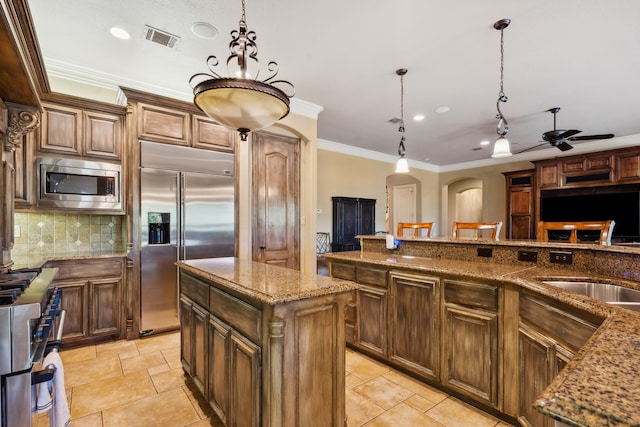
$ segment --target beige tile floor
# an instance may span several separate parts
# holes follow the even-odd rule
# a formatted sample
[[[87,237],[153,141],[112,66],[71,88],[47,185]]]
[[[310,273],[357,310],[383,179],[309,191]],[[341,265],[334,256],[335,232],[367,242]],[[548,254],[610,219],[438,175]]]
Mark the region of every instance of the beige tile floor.
[[[148,427],[194,427],[222,425],[184,375],[180,364],[179,333],[171,333],[129,341],[118,341],[62,351],[67,392],[71,413],[73,427]],[[507,427],[505,423],[438,390],[425,385],[359,353],[347,349],[346,366],[346,409],[349,427],[417,426],[436,427]],[[44,414],[38,418],[37,427],[48,427],[48,416]]]

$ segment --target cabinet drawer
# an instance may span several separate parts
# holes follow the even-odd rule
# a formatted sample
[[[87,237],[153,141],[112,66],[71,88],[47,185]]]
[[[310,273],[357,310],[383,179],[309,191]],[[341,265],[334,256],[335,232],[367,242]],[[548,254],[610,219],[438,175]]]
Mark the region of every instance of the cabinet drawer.
[[[358,283],[377,286],[387,288],[387,270],[367,267],[362,266],[358,265],[356,269],[356,280]]]
[[[210,287],[210,296],[209,311],[216,316],[222,319],[234,328],[255,342],[261,342],[262,336],[262,318],[260,310],[226,293],[219,290],[214,287]]]
[[[477,283],[471,283],[445,280],[444,293],[446,302],[455,303],[468,306],[479,307],[487,309],[497,310],[498,306],[498,287],[494,285],[490,285]]]
[[[337,278],[348,280],[355,281],[356,276],[355,271],[355,265],[351,264],[348,264],[332,262],[331,265],[331,276]]]
[[[568,306],[561,305],[554,301],[532,294],[523,291],[520,295],[520,317],[536,328],[555,339],[559,340],[573,351],[578,351],[597,329],[602,320],[588,313],[578,311]]]
[[[201,306],[205,307],[209,307],[209,285],[206,283],[192,276],[185,273],[181,273],[180,281],[181,293],[185,295]]]
[[[118,258],[101,260],[92,259],[53,261],[48,262],[45,266],[59,268],[58,273],[54,279],[58,281],[72,279],[105,278],[107,277],[112,278],[116,277],[118,278],[122,276],[122,259]]]

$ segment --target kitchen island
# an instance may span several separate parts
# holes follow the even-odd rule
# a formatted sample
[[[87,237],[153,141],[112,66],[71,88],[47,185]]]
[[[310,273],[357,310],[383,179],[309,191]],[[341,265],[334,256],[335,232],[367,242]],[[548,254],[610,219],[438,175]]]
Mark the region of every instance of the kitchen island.
[[[423,239],[412,238],[402,239],[397,250],[386,250],[384,236],[361,236],[362,251],[327,254],[331,275],[356,281],[362,286],[355,293],[351,324],[347,323],[347,339],[351,346],[447,391],[483,409],[502,415],[511,422],[536,426],[552,426],[553,418],[572,425],[594,426],[611,425],[640,425],[640,376],[637,372],[640,344],[640,312],[625,309],[545,283],[551,279],[578,280],[610,283],[633,289],[640,289],[639,271],[640,251],[633,247],[527,241],[492,242],[479,240]]]
[[[258,426],[345,426],[345,357],[344,318],[345,308],[356,286],[353,282],[312,275],[304,275],[297,271],[235,258],[215,258],[177,262],[180,270],[181,357],[184,370],[192,379],[225,425]]]

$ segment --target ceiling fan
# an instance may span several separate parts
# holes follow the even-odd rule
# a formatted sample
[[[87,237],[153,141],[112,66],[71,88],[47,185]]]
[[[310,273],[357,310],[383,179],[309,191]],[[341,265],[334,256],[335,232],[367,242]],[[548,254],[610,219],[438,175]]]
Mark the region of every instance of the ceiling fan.
[[[568,130],[558,129],[556,127],[556,115],[560,109],[560,107],[555,107],[548,110],[547,111],[552,113],[554,118],[554,130],[543,133],[542,136],[543,140],[558,148],[562,151],[566,151],[574,148],[566,141],[581,141],[594,140],[609,139],[614,137],[614,134],[585,135],[581,136],[573,136],[581,132],[580,130],[572,129]]]
[[[552,113],[554,118],[553,121],[553,125],[554,129],[546,132],[542,134],[542,138],[544,141],[552,146],[556,147],[562,151],[567,151],[574,147],[566,141],[581,141],[596,140],[609,139],[614,137],[614,134],[603,134],[591,135],[573,136],[581,132],[580,130],[572,129],[567,130],[561,129],[557,129],[556,124],[556,114],[560,111],[560,107],[555,107],[545,111]],[[543,143],[522,151],[522,152],[531,150],[545,144]]]

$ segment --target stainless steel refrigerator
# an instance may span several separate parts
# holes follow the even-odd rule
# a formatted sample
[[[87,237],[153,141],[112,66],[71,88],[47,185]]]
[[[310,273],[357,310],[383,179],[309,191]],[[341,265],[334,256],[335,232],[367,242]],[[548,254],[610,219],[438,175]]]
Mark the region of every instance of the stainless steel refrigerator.
[[[175,329],[179,326],[178,308],[179,304],[177,260],[229,256],[235,256],[234,154],[202,150],[141,141],[141,256],[140,335]]]

